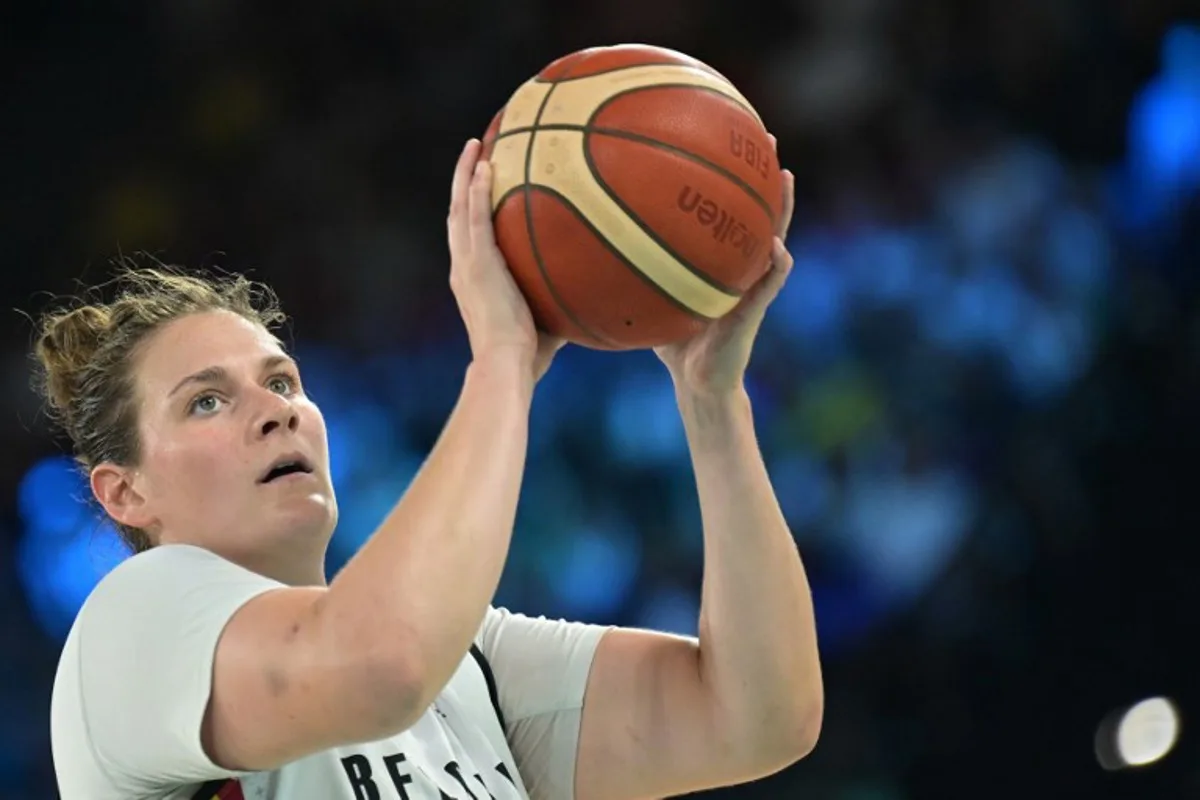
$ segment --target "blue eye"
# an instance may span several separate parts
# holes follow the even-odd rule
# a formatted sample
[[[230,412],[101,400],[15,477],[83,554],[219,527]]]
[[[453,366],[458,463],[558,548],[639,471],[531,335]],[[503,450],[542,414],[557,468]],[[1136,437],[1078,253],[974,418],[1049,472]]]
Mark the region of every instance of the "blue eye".
[[[267,388],[272,391],[282,395],[293,394],[296,390],[296,380],[289,375],[281,374],[270,378],[267,383]]]
[[[207,393],[198,396],[193,400],[189,406],[189,413],[195,415],[210,415],[219,410],[221,403],[221,399],[216,395],[211,393]]]

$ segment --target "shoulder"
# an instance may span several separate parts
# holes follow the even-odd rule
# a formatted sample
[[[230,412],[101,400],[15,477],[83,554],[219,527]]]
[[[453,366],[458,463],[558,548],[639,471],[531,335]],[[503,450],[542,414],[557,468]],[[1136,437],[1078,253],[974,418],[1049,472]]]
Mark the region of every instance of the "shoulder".
[[[92,597],[105,595],[132,583],[158,582],[165,583],[185,573],[199,570],[207,572],[215,569],[226,570],[241,570],[238,566],[208,550],[196,546],[179,544],[160,546],[131,556],[120,563],[101,579],[92,593]]]
[[[100,581],[85,601],[72,627],[72,637],[77,639],[85,662],[100,652],[108,652],[124,661],[134,652],[143,652],[148,646],[159,651],[169,642],[190,640],[200,628],[221,628],[236,609],[255,595],[280,587],[279,583],[250,571],[205,549],[187,545],[167,545],[134,555],[117,566]]]
[[[159,546],[131,556],[120,563],[101,580],[96,589],[109,585],[136,580],[151,580],[153,576],[168,573],[175,577],[181,572],[197,570],[208,572],[215,570],[227,571],[231,573],[243,572],[254,574],[209,550],[197,546],[182,544],[172,544]]]
[[[164,786],[203,782],[223,773],[210,762],[200,743],[201,724],[210,698],[214,656],[219,638],[232,614],[251,598],[281,585],[201,548],[171,544],[127,558],[102,579],[82,606],[61,654],[51,699],[51,737],[56,767],[64,797],[139,797]]]
[[[100,613],[112,606],[124,606],[132,603],[147,611],[170,604],[172,600],[186,598],[196,591],[218,591],[226,587],[253,585],[268,587],[279,586],[276,582],[248,570],[210,551],[190,545],[164,545],[132,556],[118,565],[100,581],[84,603],[80,616],[85,618]]]

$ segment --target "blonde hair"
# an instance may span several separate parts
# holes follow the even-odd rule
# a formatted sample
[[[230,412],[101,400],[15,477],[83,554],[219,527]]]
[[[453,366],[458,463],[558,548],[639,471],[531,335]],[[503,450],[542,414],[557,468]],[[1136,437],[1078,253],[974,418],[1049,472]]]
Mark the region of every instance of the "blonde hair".
[[[124,259],[115,280],[93,288],[41,317],[34,352],[39,365],[37,387],[47,403],[48,413],[70,438],[78,464],[87,471],[104,462],[125,466],[137,465],[140,455],[135,396],[134,364],[138,349],[149,336],[169,322],[194,313],[226,310],[270,329],[286,320],[271,288],[238,275],[210,276],[167,265],[142,268]],[[116,524],[123,538],[135,553],[153,546],[145,531]],[[115,289],[115,298],[106,303],[99,299],[104,289]]]

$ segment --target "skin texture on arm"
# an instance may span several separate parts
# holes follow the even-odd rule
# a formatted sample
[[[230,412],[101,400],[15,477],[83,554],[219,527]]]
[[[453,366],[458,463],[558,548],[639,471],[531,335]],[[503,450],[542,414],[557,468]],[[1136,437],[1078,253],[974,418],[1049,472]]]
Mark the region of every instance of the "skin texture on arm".
[[[789,274],[793,262],[783,243],[792,209],[792,176],[785,171],[785,209],[774,244],[772,268],[735,311],[690,340],[657,351],[671,373],[688,440],[701,508],[704,542],[704,570],[698,641],[640,630],[615,630],[606,635],[597,649],[583,706],[575,791],[579,800],[613,800],[662,797],[750,781],[775,772],[803,757],[816,745],[823,713],[823,691],[811,594],[799,554],[775,496],[755,435],[751,405],[742,385],[754,338],[767,309]]]

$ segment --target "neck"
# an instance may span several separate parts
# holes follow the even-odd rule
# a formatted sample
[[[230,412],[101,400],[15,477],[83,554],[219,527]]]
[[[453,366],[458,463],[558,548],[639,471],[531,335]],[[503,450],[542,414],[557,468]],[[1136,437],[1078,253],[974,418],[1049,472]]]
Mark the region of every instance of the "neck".
[[[325,586],[327,583],[324,566],[325,548],[313,550],[290,543],[288,548],[265,552],[242,553],[238,558],[229,559],[252,571],[289,586]]]
[[[248,570],[288,586],[326,586],[325,559],[328,537],[323,537],[318,541],[291,540],[256,549],[216,547],[197,541],[172,540],[164,536],[159,539],[161,544],[179,543],[199,546]]]

